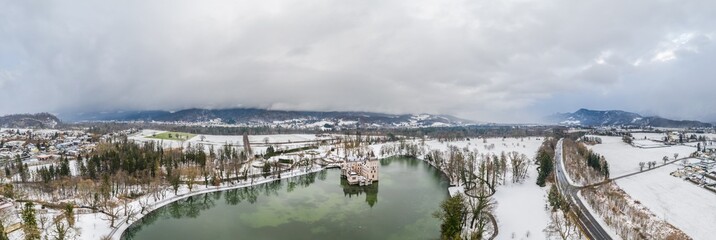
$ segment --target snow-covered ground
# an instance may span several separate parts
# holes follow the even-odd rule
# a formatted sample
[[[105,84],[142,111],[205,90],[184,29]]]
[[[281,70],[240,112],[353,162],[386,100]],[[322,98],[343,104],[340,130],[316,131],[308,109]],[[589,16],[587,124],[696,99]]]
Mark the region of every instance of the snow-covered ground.
[[[21,133],[25,133],[29,131],[30,131],[34,134],[49,135],[54,134],[60,132],[59,130],[53,129],[37,129],[17,128],[0,128],[0,132],[3,132],[11,130],[14,131],[18,131]]]
[[[668,136],[664,133],[651,133],[635,132],[637,133],[632,133],[632,137],[633,136],[635,140],[652,140],[663,141],[664,139],[664,137]]]
[[[609,163],[610,169],[610,177],[616,177],[626,174],[640,171],[639,162],[643,162],[656,161],[658,165],[663,163],[663,157],[666,156],[672,161],[676,152],[680,158],[687,157],[697,149],[689,146],[672,146],[660,148],[639,148],[631,146],[623,142],[620,137],[598,136],[602,139],[603,143],[589,146],[593,151],[604,156]]]
[[[244,144],[242,135],[197,135],[185,141],[158,139],[152,138],[153,135],[162,133],[167,131],[165,131],[146,129],[130,136],[128,138],[139,142],[154,141],[162,144],[163,147],[167,148],[171,147],[175,148],[181,146],[203,144],[207,150],[211,145],[215,149],[219,149],[227,144],[242,147]],[[267,146],[262,145],[267,142],[270,143],[282,143],[278,150],[282,148],[293,148],[305,145],[304,141],[312,141],[324,139],[330,139],[330,136],[326,136],[320,137],[313,134],[278,134],[276,135],[249,135],[249,140],[255,153],[259,153],[264,152]],[[293,144],[287,144],[285,143],[300,142]],[[254,146],[257,144],[261,144],[262,146]]]
[[[536,185],[537,170],[535,165],[531,165],[528,171],[528,178],[522,184],[512,184],[508,175],[507,184],[498,187],[494,198],[497,203],[495,214],[498,222],[499,230],[498,239],[546,239],[547,237],[543,230],[549,225],[550,221],[549,211],[545,208],[547,201],[547,190]],[[473,139],[469,141],[441,142],[435,141],[426,141],[426,145],[433,149],[447,150],[450,144],[462,148],[478,149],[479,153],[499,155],[502,151],[506,153],[514,151],[524,154],[529,158],[532,164],[543,138],[505,138],[489,138],[485,144],[482,139]],[[494,144],[494,148],[487,148]]]
[[[652,140],[646,139],[648,140],[640,139],[636,139],[635,141],[634,139],[632,144],[637,147],[646,148],[653,148],[664,147],[668,146],[661,142],[658,142],[654,140]]]
[[[702,136],[706,137],[707,140],[716,140],[716,134],[712,133],[706,133],[704,134],[695,134],[698,136]]]
[[[77,214],[76,219],[75,226],[80,229],[80,239],[101,239],[109,233],[111,232],[110,224],[102,214],[96,213],[89,214]],[[120,239],[118,237],[113,239]]]
[[[277,134],[275,135],[249,135],[249,140],[252,144],[259,143],[263,143],[267,141],[270,143],[294,142],[301,141],[307,141],[328,138],[326,137],[319,137],[313,134]],[[243,135],[202,135],[198,134],[185,142],[199,143],[200,142],[204,143],[223,144],[228,143],[236,145],[243,145]],[[131,138],[136,139],[144,139],[149,138],[153,135],[162,133],[167,131],[145,129],[136,134],[132,135]],[[202,136],[206,138],[202,142],[201,138]]]
[[[53,165],[53,166],[57,168],[60,166],[60,162],[58,160],[57,162],[47,163],[42,162],[38,162],[32,165],[28,165],[28,171],[32,173],[33,173],[43,167],[48,167],[48,168]],[[77,165],[77,160],[68,160],[70,169],[70,174],[73,176],[78,176],[79,174],[79,168]]]
[[[499,187],[495,195],[493,196],[497,203],[497,207],[494,212],[498,221],[500,234],[497,239],[546,239],[547,236],[543,230],[550,224],[550,217],[549,212],[546,208],[547,190],[535,184],[537,172],[534,165],[529,168],[529,176],[523,184],[515,184],[509,183],[505,186]],[[514,233],[514,238],[511,237]]]
[[[426,141],[426,144],[432,149],[436,149],[444,151],[447,150],[449,146],[456,146],[460,148],[468,147],[470,149],[477,149],[479,153],[489,154],[487,153],[495,154],[499,154],[504,151],[506,153],[514,151],[525,154],[532,159],[535,157],[537,149],[538,149],[542,142],[543,138],[539,137],[531,137],[529,138],[505,138],[503,142],[503,138],[488,138],[486,142],[483,142],[483,139],[471,139],[471,141],[459,141],[441,142],[434,140]],[[492,145],[493,149],[487,149]]]
[[[549,211],[545,209],[547,190],[536,185],[537,172],[536,165],[530,165],[528,172],[528,177],[523,184],[514,184],[508,181],[506,185],[498,187],[496,194],[493,196],[498,204],[495,212],[500,230],[500,239],[546,239],[546,235],[543,230],[547,227],[550,221]],[[502,151],[509,152],[515,151],[527,155],[531,162],[535,159],[538,148],[542,143],[542,139],[533,138],[526,139],[505,139],[504,143],[501,139],[488,139],[487,144],[495,143],[495,148],[489,151],[499,155]]]
[[[654,170],[617,180],[616,184],[634,199],[646,207],[658,217],[672,224],[694,239],[710,239],[712,226],[716,219],[716,194],[689,182],[669,175],[679,167],[678,162]],[[687,157],[696,150],[693,146],[673,146],[647,149],[634,147],[622,142],[620,137],[602,137],[603,143],[589,147],[594,151],[603,155],[610,164],[611,176],[614,177],[639,171],[639,162],[656,161],[659,166],[663,163],[662,157],[667,156],[670,160],[674,160],[674,154],[678,153],[680,158]],[[653,134],[649,135],[641,135],[634,134],[636,139],[642,139],[647,136],[647,140],[660,137]]]
[[[651,210],[654,214],[677,227],[694,239],[712,239],[713,235],[714,223],[716,223],[716,194],[689,182],[669,175],[680,166],[673,164],[655,170],[618,180],[617,183],[622,189],[632,197]]]
[[[248,135],[250,143],[262,143],[266,142],[273,143],[279,143],[292,142],[307,141],[316,140],[320,138],[315,135],[311,134],[284,134],[280,135]],[[239,145],[243,145],[243,136],[238,136],[234,135],[230,136],[220,135],[202,135],[207,138],[202,142],[217,144],[223,144],[227,142]],[[194,141],[199,142],[198,136],[190,140]],[[326,139],[325,137],[321,139]]]

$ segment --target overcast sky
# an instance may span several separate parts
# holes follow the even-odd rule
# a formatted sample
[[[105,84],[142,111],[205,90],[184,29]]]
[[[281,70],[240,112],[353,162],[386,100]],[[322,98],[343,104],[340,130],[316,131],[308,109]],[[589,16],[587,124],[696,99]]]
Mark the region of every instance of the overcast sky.
[[[716,1],[606,0],[434,0],[374,0],[146,1],[56,1],[0,0],[0,113],[127,110],[246,107],[292,110],[355,110],[395,113],[442,113],[480,121],[527,122],[555,112],[571,112],[580,108],[619,109],[679,119],[716,120]]]

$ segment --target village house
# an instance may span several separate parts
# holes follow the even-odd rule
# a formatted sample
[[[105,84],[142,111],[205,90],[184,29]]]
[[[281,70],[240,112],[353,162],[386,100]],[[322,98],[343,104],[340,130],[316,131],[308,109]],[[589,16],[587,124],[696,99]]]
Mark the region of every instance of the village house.
[[[38,161],[46,161],[54,159],[52,155],[42,154],[36,157]]]

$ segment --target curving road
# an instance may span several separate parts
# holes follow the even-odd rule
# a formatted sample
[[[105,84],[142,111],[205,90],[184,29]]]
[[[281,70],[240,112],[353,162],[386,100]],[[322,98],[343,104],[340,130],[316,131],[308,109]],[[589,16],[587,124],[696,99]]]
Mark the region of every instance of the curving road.
[[[570,202],[571,210],[577,217],[578,221],[577,223],[582,231],[588,239],[610,240],[612,239],[609,235],[593,216],[578,196],[581,186],[572,185],[566,174],[563,164],[563,151],[562,147],[563,139],[560,139],[555,149],[555,168],[557,187],[564,197]]]

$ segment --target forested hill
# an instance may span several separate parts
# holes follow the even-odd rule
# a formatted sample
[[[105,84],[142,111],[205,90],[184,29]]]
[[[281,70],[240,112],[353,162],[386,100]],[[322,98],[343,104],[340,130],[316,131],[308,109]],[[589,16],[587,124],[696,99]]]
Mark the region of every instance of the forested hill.
[[[53,128],[57,126],[61,121],[55,116],[51,114],[47,113],[39,113],[35,114],[17,114],[2,116],[0,116],[0,127],[7,128]]]

